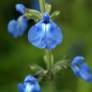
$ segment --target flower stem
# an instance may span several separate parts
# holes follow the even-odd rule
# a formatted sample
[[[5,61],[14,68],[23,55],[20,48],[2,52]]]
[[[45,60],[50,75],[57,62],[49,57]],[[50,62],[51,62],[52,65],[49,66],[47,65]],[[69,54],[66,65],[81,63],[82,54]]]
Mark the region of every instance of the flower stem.
[[[44,13],[46,9],[45,8],[45,0],[39,0],[40,8],[42,15]]]
[[[52,53],[53,52],[46,49],[45,51],[45,55],[46,57],[45,62],[47,66],[48,71],[53,67],[54,61],[54,57]]]

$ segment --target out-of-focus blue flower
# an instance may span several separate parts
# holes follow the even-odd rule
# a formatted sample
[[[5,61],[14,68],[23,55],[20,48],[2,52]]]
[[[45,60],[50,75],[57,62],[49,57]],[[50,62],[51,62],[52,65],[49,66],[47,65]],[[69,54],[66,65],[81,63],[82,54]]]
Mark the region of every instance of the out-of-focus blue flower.
[[[21,12],[19,13],[24,14],[26,9],[24,5],[22,4],[17,4],[16,7],[16,11]]]
[[[30,75],[26,77],[23,84],[18,84],[18,88],[19,92],[41,92],[41,90],[38,82],[37,79]]]
[[[22,36],[25,31],[27,27],[27,20],[24,16],[20,16],[22,17],[19,17],[17,21],[15,20],[11,20],[8,25],[8,31],[12,36],[16,38]]]
[[[56,47],[56,46],[62,42],[62,38],[63,38],[61,30],[50,18],[49,14],[47,13],[46,12],[43,16],[43,19],[31,28],[30,29],[28,33],[28,38],[29,42],[33,44],[35,46],[39,48],[43,48],[41,49],[45,48],[48,49],[52,49]]]
[[[74,58],[71,64],[71,67],[76,76],[77,76],[83,79],[88,82],[92,82],[92,75],[88,66],[87,65],[86,63],[85,65],[84,59],[85,58],[81,56],[78,56],[74,57]]]
[[[39,0],[30,0],[31,8],[41,11],[40,10]],[[46,1],[47,4],[48,2],[48,0],[44,0]]]

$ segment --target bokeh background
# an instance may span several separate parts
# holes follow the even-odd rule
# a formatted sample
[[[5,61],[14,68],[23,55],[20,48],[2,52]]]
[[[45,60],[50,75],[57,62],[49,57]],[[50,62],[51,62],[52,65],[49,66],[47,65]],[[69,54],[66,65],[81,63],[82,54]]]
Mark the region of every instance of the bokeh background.
[[[28,43],[27,36],[27,31],[24,36],[18,39],[14,39],[7,31],[7,25],[10,19],[16,19],[20,14],[16,12],[15,7],[16,3],[24,3],[27,7],[31,7],[32,3],[32,0],[1,0],[0,3],[0,92],[18,92],[17,87],[17,83],[22,82],[23,82],[24,77],[28,74],[32,74],[31,73],[29,66],[31,64],[37,64],[44,65],[43,59],[44,51],[40,49],[34,47],[30,44]],[[61,15],[57,18],[55,22],[58,23],[59,26],[61,26],[64,38],[62,44],[53,50],[53,51],[55,58],[56,61],[61,59],[64,57],[68,57],[70,58],[74,56],[75,55],[82,55],[86,58],[85,60],[86,62],[89,66],[92,71],[92,0],[48,0],[53,6],[53,7],[52,11],[57,10],[61,10]],[[42,88],[42,92],[92,92],[92,84],[90,83],[88,83],[76,77],[70,69],[69,70],[61,72],[56,80],[55,85],[51,87],[48,83],[41,84]],[[30,26],[31,27],[34,23],[34,21],[30,21],[29,27]]]

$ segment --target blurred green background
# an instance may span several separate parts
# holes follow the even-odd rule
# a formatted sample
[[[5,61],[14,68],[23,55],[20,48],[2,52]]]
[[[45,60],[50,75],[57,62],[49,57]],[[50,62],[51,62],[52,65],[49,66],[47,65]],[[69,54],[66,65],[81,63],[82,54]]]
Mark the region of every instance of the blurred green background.
[[[15,18],[15,19],[21,14],[17,13],[16,12],[15,7],[16,3],[20,3],[19,2],[23,3],[28,7],[30,7],[30,2],[28,2],[32,0],[1,0],[0,3],[0,92],[18,92],[17,87],[17,83],[22,82],[23,82],[23,80],[26,75],[31,73],[30,68],[29,70],[29,65],[34,63],[43,65],[44,64],[43,60],[42,56],[43,58],[44,51],[34,47],[30,44],[28,43],[27,36],[27,31],[26,34],[24,36],[18,39],[14,39],[7,31],[7,25],[9,21],[10,20]],[[61,10],[61,14],[56,20],[56,21],[60,27],[61,26],[63,33],[64,36],[63,43],[59,46],[53,50],[53,52],[55,56],[55,60],[59,60],[66,56],[71,57],[75,55],[81,55],[85,56],[86,60],[86,62],[92,70],[92,0],[49,0],[49,1],[53,6],[53,11],[58,9]],[[88,83],[76,77],[70,69],[59,74],[58,78],[54,81],[56,81],[55,86],[52,86],[52,87],[47,84],[41,84],[42,88],[42,92],[67,92],[92,92],[92,84],[90,83]],[[32,21],[30,21],[30,25],[28,26],[31,26],[35,23]],[[56,87],[57,89],[54,88]]]

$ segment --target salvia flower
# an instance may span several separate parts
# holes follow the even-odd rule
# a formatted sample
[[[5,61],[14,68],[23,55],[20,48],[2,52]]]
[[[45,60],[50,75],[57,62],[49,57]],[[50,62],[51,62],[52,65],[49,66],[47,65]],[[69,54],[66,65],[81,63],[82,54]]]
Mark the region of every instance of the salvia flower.
[[[13,37],[18,38],[16,37],[21,37],[26,30],[27,26],[27,20],[24,16],[20,16],[17,20],[18,21],[14,20],[11,20],[8,25],[8,31]]]
[[[30,75],[26,77],[23,84],[18,84],[18,88],[19,92],[41,92],[41,90],[37,79],[34,77]]]
[[[63,39],[61,29],[51,20],[49,14],[46,12],[43,16],[42,20],[35,25],[31,28],[30,29],[28,33],[28,39],[30,43],[31,43],[36,47],[44,49],[44,48],[48,49],[52,49],[56,47],[56,46],[62,42],[62,37]]]
[[[76,76],[81,78],[88,82],[92,82],[92,75],[89,68],[85,62],[84,61],[84,57],[80,56],[76,56],[76,58],[75,56],[71,64],[71,67]]]
[[[17,11],[22,14],[24,14],[26,10],[26,7],[22,4],[16,4],[16,11]]]

